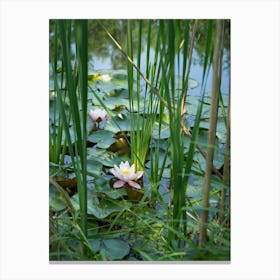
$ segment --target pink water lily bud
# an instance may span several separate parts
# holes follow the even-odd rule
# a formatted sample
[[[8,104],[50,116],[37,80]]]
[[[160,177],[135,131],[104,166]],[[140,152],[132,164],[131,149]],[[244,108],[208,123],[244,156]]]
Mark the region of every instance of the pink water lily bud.
[[[90,110],[89,114],[88,112],[90,119],[91,117],[92,121],[96,122],[100,122],[104,120],[107,120],[108,118],[108,116],[105,110],[104,109],[100,109],[98,108],[93,110]]]
[[[134,188],[141,189],[141,186],[137,183],[134,181],[140,178],[143,174],[144,173],[143,171],[139,171],[135,173],[135,168],[134,164],[131,165],[131,167],[127,160],[125,163],[123,162],[122,161],[119,167],[115,165],[114,164],[114,168],[110,169],[110,171],[115,177],[119,179],[119,180],[115,182],[113,186],[114,188],[118,188],[123,187],[127,182],[128,184],[128,185]]]

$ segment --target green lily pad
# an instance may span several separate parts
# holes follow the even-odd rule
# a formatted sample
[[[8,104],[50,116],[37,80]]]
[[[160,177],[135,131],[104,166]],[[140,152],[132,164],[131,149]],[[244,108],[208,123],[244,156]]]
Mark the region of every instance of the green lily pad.
[[[171,174],[171,172],[170,168],[164,168],[162,175],[163,178],[170,178]]]
[[[101,241],[100,239],[89,239],[89,244],[90,242],[91,247],[95,253],[98,253],[100,249]]]
[[[99,148],[106,149],[112,144],[115,142],[115,138],[113,138],[114,133],[110,131],[106,130],[98,130],[96,131],[90,135],[89,135],[88,139],[90,142],[97,143],[96,147]]]
[[[130,161],[130,159],[127,154],[123,155],[118,155],[112,152],[102,149],[88,148],[87,152],[88,156],[88,159],[93,159],[103,165],[108,167],[112,167],[115,165],[119,165],[122,161],[126,161],[126,160]]]
[[[113,110],[117,110],[120,108],[125,108],[129,111],[134,112],[143,112],[145,107],[145,100],[141,95],[138,100],[134,96],[134,101],[130,103],[130,101],[127,95],[127,91],[125,90],[117,90],[113,89],[115,90],[109,91],[101,96],[98,94],[101,99],[102,97],[102,102],[105,104],[108,109]],[[93,95],[92,94],[91,99],[92,103],[99,106],[101,105],[97,98]],[[123,94],[116,94],[116,92],[120,92]],[[139,105],[138,107],[138,102],[139,100]]]
[[[125,256],[129,254],[130,248],[128,244],[122,240],[116,239],[104,239],[101,246],[100,250],[110,259],[113,260],[120,260],[124,258]]]
[[[102,163],[98,160],[95,158],[90,157],[90,159],[88,156],[87,161],[87,171],[93,175],[96,176],[100,176],[102,172]]]
[[[200,201],[198,204],[201,208],[202,206],[202,199],[201,195],[203,192],[204,184],[205,180],[204,176],[194,176],[194,182],[193,180],[192,184],[188,185],[186,195],[191,198],[194,199],[200,199]],[[209,203],[210,201],[210,207],[216,207],[219,199],[218,194],[213,194],[215,193],[211,194],[210,195]],[[211,190],[210,192],[217,190],[217,186],[219,190],[219,186],[212,181],[211,182]]]
[[[189,149],[191,142],[191,138],[185,135],[184,136],[183,140],[184,144],[184,151],[186,154],[189,150]]]
[[[159,132],[159,127],[158,123],[155,123],[153,130],[153,131],[152,135],[154,139],[166,139],[170,137],[170,129],[169,125],[166,125],[162,124],[161,129]]]
[[[54,211],[60,211],[66,208],[67,206],[67,202],[66,204],[65,200],[61,194],[57,190],[54,186],[50,185],[49,198],[49,204],[50,208]]]
[[[112,188],[109,183],[105,178],[101,177],[100,177],[95,180],[95,182],[94,187],[93,187],[96,192],[102,193],[113,199],[117,199],[121,197],[126,195],[125,189],[124,188],[116,189]]]
[[[186,111],[188,115],[196,115],[197,107],[198,106],[200,101],[200,97],[198,96],[193,96],[189,95],[186,99]],[[211,99],[212,98],[208,95],[204,97],[204,102],[202,110],[201,118],[202,120],[211,118],[210,117],[210,113]],[[226,95],[222,95],[223,101],[226,108],[228,101],[228,96]],[[221,117],[222,117],[222,113],[221,104],[219,104],[218,116]]]
[[[200,172],[205,172],[206,166],[206,161],[202,155],[198,152],[196,152],[194,158],[194,162],[193,166]],[[214,157],[213,162],[214,166],[218,169],[220,169],[224,163],[224,154],[222,150],[220,149],[216,149],[214,153]]]
[[[171,162],[171,160],[168,154],[166,160],[165,158],[166,156],[166,149],[165,151],[163,150],[159,150],[159,151],[155,156],[153,151],[150,151],[150,156],[154,157],[153,158],[153,160],[156,156],[157,157],[158,163],[158,167],[161,168],[164,162],[164,159],[165,161],[165,167],[169,166]],[[148,168],[151,168],[151,161],[148,161],[145,166]]]
[[[110,97],[105,95],[102,101],[103,101],[104,105],[105,104],[108,109],[113,110],[117,108],[122,106],[128,108],[129,108],[129,100],[120,96],[114,96]],[[98,104],[99,101],[94,101],[94,99],[93,98],[93,103]]]
[[[131,131],[142,130],[142,127],[145,127],[145,121],[146,121],[143,117],[139,115],[132,114],[130,115],[128,114],[122,118],[118,117],[120,116],[116,116],[114,117],[109,119],[104,128],[106,130],[113,131],[111,132],[116,133],[122,131]],[[133,124],[131,120],[133,118],[137,118],[138,126],[136,122]]]
[[[216,135],[219,141],[219,143],[224,143],[226,142],[226,138],[227,128],[224,119],[220,118],[219,118],[217,122]],[[209,129],[209,121],[201,121],[200,124],[200,128]]]
[[[89,82],[90,86],[94,87],[99,90],[97,91],[100,93],[105,93],[107,94],[112,91],[117,90],[121,90],[125,89],[126,90],[128,89],[128,85],[127,70],[123,69],[115,70],[110,69],[108,70],[101,70],[97,72],[99,73],[90,73],[89,76]],[[134,83],[134,89],[136,89],[136,83]]]
[[[196,96],[191,96],[190,94],[186,99],[186,113],[189,115],[196,115],[198,105],[200,104],[200,97]],[[204,103],[203,106],[202,110],[201,117],[209,117],[210,115],[210,106]]]
[[[187,197],[194,199],[200,198],[203,191],[204,182],[202,177],[201,179],[199,179],[195,180],[192,184],[187,186],[187,190],[186,193]]]
[[[128,207],[128,204],[124,206],[125,201],[121,206],[121,202],[117,203],[114,203],[108,200],[103,200],[100,202],[95,193],[93,189],[88,189],[88,196],[87,203],[88,207],[87,209],[87,213],[92,215],[99,219],[103,219],[115,212],[117,212],[121,211],[124,207]],[[75,194],[75,195],[71,197],[71,201],[75,209],[78,211],[80,207],[79,206],[79,199],[78,194]]]
[[[118,239],[90,239],[89,242],[92,248],[95,253],[101,252],[110,260],[120,260],[122,259],[129,254],[130,248],[128,244],[122,240]]]
[[[93,203],[94,204],[88,204],[88,214],[92,214],[93,215],[97,218],[99,219],[103,219],[115,212],[118,212],[122,210],[122,207],[113,203],[109,201],[102,201],[98,206]]]
[[[122,119],[121,119],[117,117],[112,117],[114,118],[109,119],[105,126],[105,129],[114,132],[112,133],[116,133],[122,131],[130,131],[131,126],[130,125],[130,120],[128,118]]]

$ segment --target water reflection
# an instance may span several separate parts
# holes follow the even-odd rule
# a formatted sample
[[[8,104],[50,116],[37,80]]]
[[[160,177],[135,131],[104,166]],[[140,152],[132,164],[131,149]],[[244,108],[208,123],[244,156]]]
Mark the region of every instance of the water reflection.
[[[125,51],[126,49],[126,37],[128,20],[88,20],[88,30],[89,34],[88,38],[89,64],[89,71],[96,71],[108,69],[126,69],[127,65],[127,62],[120,52],[115,46],[106,33],[101,24],[107,29],[120,44]],[[207,20],[199,20],[198,22],[192,62],[190,73],[190,77],[201,83],[203,68],[203,62],[206,42]],[[230,22],[226,20],[225,44],[224,53],[223,72],[221,84],[221,92],[228,95],[229,89],[230,47]],[[148,20],[142,20],[142,38],[141,47],[142,51],[141,56],[141,71],[145,73],[146,69],[146,45],[148,30]],[[152,20],[151,25],[151,41],[150,58],[153,58],[155,46],[156,45],[159,20]],[[130,20],[130,24],[133,41],[133,48],[135,52],[134,56],[136,56],[138,45],[138,20]],[[52,47],[54,26],[52,21],[50,21],[50,52]],[[210,70],[206,86],[206,92],[211,92],[211,79],[212,71]],[[201,87],[200,86],[189,91],[189,95],[200,95],[201,91]],[[71,50],[74,58],[75,55],[75,46],[73,43]],[[192,29],[193,20],[190,20],[190,28]],[[180,75],[180,71],[175,67],[177,72],[176,75]]]
[[[90,71],[97,71],[107,69],[126,69],[127,64],[126,60],[112,42],[98,21],[92,19],[89,23],[89,67]],[[200,20],[198,24],[197,35],[194,47],[192,64],[191,68],[190,77],[196,80],[200,83],[201,81],[203,69],[203,63],[206,40],[206,32],[207,20]],[[127,20],[102,20],[101,22],[110,32],[120,44],[125,51],[126,48],[126,42]],[[226,30],[223,69],[223,74],[221,84],[221,92],[228,95],[229,89],[229,40],[229,33],[230,25],[227,21]],[[141,71],[145,73],[146,65],[146,49],[145,49],[148,30],[148,20],[143,20],[143,27],[142,32],[143,36],[141,50],[142,48],[141,59]],[[130,20],[133,37],[134,56],[136,56],[138,45],[137,37],[138,39],[138,26],[135,20]],[[152,24],[152,29],[150,57],[154,56],[154,51],[157,38],[156,29],[158,22],[156,19]],[[212,70],[210,70],[206,86],[206,92],[211,92],[211,80]],[[189,95],[200,95],[201,91],[201,87],[200,86],[189,91]],[[179,71],[175,68],[177,72],[176,74],[180,75]]]

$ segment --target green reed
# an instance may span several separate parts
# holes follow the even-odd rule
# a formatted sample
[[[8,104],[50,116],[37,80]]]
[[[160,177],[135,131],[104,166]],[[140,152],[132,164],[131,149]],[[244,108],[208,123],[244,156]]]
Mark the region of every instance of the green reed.
[[[88,59],[87,50],[88,39],[87,22],[86,20],[75,20],[73,25],[70,20],[55,20],[56,29],[55,35],[58,39],[58,44],[54,47],[61,47],[62,53],[62,71],[65,75],[65,93],[58,84],[57,74],[54,74],[55,89],[57,93],[57,97],[59,108],[59,114],[61,118],[68,150],[71,157],[74,170],[76,174],[79,198],[81,228],[85,236],[87,235],[87,186],[86,175],[87,169],[86,152],[87,130],[86,122],[87,118],[87,63]],[[73,68],[73,62],[71,56],[71,37],[72,27],[74,27],[75,34],[76,56],[75,66]],[[70,133],[70,119],[73,121],[74,139],[71,138]],[[56,65],[57,55],[54,59],[54,73],[56,73]],[[69,101],[69,113],[67,110],[66,96]]]
[[[50,104],[52,101],[53,107],[53,120],[52,127],[50,124],[49,133],[49,158],[50,162],[57,164],[59,163],[64,164],[64,158],[66,150],[66,140],[63,144],[63,128],[62,119],[58,111],[57,100],[56,96],[58,92],[54,91],[50,92]],[[54,44],[53,49],[51,56],[53,61],[51,66],[52,68],[53,76],[57,81],[57,76],[58,62],[57,64],[58,56],[58,27],[55,23],[55,28],[53,44]],[[60,88],[64,87],[63,86],[63,72],[60,77]]]
[[[148,94],[146,89],[144,96],[144,103],[141,108],[142,93],[140,80],[141,80],[140,72],[136,71],[136,88],[133,80],[135,75],[133,66],[128,60],[127,64],[128,82],[129,100],[130,104],[131,120],[130,142],[132,161],[135,165],[136,170],[144,170],[148,152],[149,150],[152,133],[157,111],[158,102],[154,98],[152,94]],[[137,50],[136,65],[137,69],[141,69],[142,34],[142,20],[138,20]],[[133,41],[132,32],[130,26],[130,21],[127,22],[127,54],[133,62]],[[147,68],[149,63],[149,54],[146,55],[146,62]],[[147,41],[148,47],[150,43],[150,38]],[[141,109],[144,112],[141,114]],[[137,112],[135,113],[135,108]]]
[[[170,203],[173,207],[173,212],[171,225],[173,230],[169,230],[169,244],[173,243],[174,247],[179,247],[179,240],[173,232],[186,232],[186,214],[183,208],[186,204],[185,195],[194,155],[195,141],[196,133],[186,161],[186,157],[184,153],[182,122],[182,118],[185,113],[185,105],[186,93],[188,86],[188,82],[195,31],[195,24],[192,39],[189,38],[189,21],[160,20],[157,36],[158,37],[153,65],[152,68],[149,63],[150,51],[151,22],[149,25],[147,45],[146,77],[140,70],[140,50],[138,47],[137,66],[133,61],[132,36],[130,28],[128,23],[127,40],[127,52],[126,54],[112,36],[108,34],[128,60],[128,85],[130,96],[131,107],[134,108],[134,102],[136,102],[139,110],[139,100],[140,92],[139,88],[140,75],[146,83],[146,88],[150,89],[149,101],[154,105],[156,99],[159,103],[159,132],[162,124],[165,109],[167,110],[170,130],[171,176],[170,181],[171,199]],[[139,155],[144,155],[139,163],[143,166],[145,161],[150,139],[150,130],[145,129],[145,124],[139,122],[138,115],[132,120],[131,142],[132,154],[136,158],[135,162],[139,161]],[[177,62],[178,70],[182,64],[182,79],[181,86],[175,83],[175,59]],[[153,185],[154,172],[158,173],[158,158],[156,157],[151,159],[153,176],[149,178]],[[201,109],[202,104],[199,108],[195,124],[194,131],[198,131]],[[136,91],[134,88],[133,69],[137,70],[137,84]],[[152,127],[156,110],[151,109],[148,119],[153,120],[150,127]],[[141,41],[141,20],[139,26],[138,40]],[[180,52],[183,52],[183,58],[181,62]],[[158,153],[158,148],[154,148],[155,154]],[[179,87],[181,91],[176,90]]]

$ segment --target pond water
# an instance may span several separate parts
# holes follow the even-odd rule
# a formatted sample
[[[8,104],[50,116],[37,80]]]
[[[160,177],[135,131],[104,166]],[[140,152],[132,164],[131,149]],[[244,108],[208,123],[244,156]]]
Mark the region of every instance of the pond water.
[[[111,70],[126,69],[126,60],[118,49],[113,45],[108,36],[105,33],[104,36],[97,36],[93,38],[92,37],[93,43],[89,45],[89,71],[96,72],[110,69]],[[203,70],[203,56],[201,53],[202,46],[204,42],[198,39],[195,43],[190,71],[190,78],[196,80],[200,85],[187,91],[189,95],[197,96],[201,96],[201,82]],[[221,84],[221,93],[227,95],[229,92],[229,49],[224,47],[223,70]],[[145,74],[146,64],[146,49],[145,40],[144,40],[141,56],[141,71]],[[206,93],[211,93],[212,75],[212,69],[211,67],[207,80],[205,89]],[[96,26],[90,24],[89,27],[89,34],[96,34],[101,31]],[[116,38],[125,50],[125,42],[126,38],[121,37]],[[150,48],[150,58],[153,58],[155,52],[154,48]],[[180,76],[180,74],[177,67],[175,67],[176,75]],[[100,47],[98,48],[94,43],[95,39]],[[135,53],[137,49],[137,44],[135,47]]]
[[[111,55],[106,58],[100,56],[98,52],[96,52],[89,50],[90,54],[90,60],[91,70],[96,72],[104,70],[111,69],[116,70],[120,68],[114,66],[114,57],[113,52],[120,52],[117,50],[112,48],[108,42],[108,48]],[[189,90],[188,94],[195,96],[201,96],[201,79],[203,71],[203,66],[200,62],[202,58],[194,49],[192,63],[190,71],[190,78],[191,78],[199,82],[199,86]],[[227,95],[229,92],[229,74],[228,57],[229,55],[228,50],[224,49],[223,75],[221,81],[221,92]],[[212,80],[211,82],[212,72],[212,67],[210,70],[205,89],[206,89],[206,92],[211,92],[211,88]],[[146,65],[145,64],[141,66],[141,70],[144,73]],[[143,61],[145,61],[145,51],[142,52]],[[178,70],[176,75],[179,75]],[[125,58],[124,61],[125,63]]]

